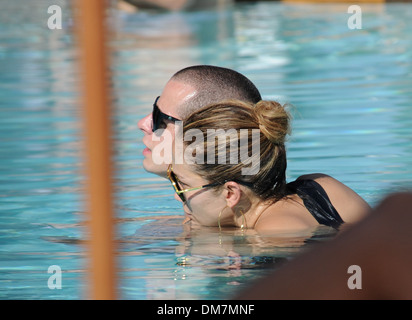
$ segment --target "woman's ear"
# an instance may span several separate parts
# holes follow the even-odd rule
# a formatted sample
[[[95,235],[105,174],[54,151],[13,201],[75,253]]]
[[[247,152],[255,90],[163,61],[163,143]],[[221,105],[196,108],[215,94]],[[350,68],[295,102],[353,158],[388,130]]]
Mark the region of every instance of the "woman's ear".
[[[240,199],[241,199],[242,191],[239,184],[235,182],[231,181],[225,184],[225,189],[226,193],[225,195],[227,207],[233,208],[239,203]]]

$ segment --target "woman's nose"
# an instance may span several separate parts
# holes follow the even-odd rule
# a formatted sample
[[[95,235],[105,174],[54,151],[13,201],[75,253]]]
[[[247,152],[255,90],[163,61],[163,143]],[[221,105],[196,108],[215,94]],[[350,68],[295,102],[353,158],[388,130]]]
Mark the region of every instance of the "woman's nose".
[[[174,195],[175,199],[183,203],[182,199],[179,197],[177,193],[174,193]]]
[[[138,121],[138,128],[144,132],[146,134],[151,134],[152,132],[152,115],[151,113],[146,116]]]

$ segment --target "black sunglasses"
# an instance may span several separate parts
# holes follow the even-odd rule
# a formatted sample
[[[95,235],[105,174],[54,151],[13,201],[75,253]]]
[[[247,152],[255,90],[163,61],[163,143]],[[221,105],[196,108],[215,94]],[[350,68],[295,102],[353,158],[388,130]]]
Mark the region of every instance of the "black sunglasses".
[[[158,96],[155,101],[153,105],[152,118],[152,132],[154,132],[158,129],[165,129],[165,125],[164,120],[170,121],[177,122],[175,121],[180,121],[182,120],[173,117],[162,112],[159,108],[157,104],[157,102],[160,97],[161,96]]]

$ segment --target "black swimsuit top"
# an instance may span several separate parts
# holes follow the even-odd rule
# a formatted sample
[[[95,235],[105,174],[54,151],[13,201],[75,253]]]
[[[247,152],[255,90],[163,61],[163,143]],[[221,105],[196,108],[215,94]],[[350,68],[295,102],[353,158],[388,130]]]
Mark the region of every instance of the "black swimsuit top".
[[[323,188],[320,184],[313,180],[297,180],[292,182],[287,185],[291,193],[295,193],[302,199],[305,206],[308,210],[318,222],[318,223],[338,229],[339,226],[344,223],[344,222],[337,211],[332,204],[327,194]]]

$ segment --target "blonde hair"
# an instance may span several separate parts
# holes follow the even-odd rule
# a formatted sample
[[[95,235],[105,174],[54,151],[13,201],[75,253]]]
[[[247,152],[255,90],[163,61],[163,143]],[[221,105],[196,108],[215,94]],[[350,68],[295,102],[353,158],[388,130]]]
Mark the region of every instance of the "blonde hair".
[[[183,134],[192,129],[200,130],[203,135],[203,145],[200,151],[204,161],[194,164],[194,169],[198,174],[211,183],[223,183],[227,181],[234,181],[245,184],[252,189],[255,194],[265,200],[272,199],[276,201],[286,195],[286,156],[285,141],[286,135],[290,133],[290,115],[280,103],[273,101],[260,101],[255,104],[234,100],[229,100],[209,105],[198,110],[183,121]],[[225,150],[228,160],[230,157],[231,143],[230,139],[216,139],[208,139],[208,133],[211,129],[217,130],[222,129],[226,131],[233,129],[238,133],[247,129],[247,151],[249,155],[253,148],[252,129],[259,129],[259,154],[252,154],[259,162],[258,171],[253,175],[242,174],[242,169],[249,165],[240,160],[240,152],[237,161],[233,163],[219,163],[218,158],[219,151]],[[214,149],[215,162],[210,163],[207,152],[212,148]],[[185,141],[184,146],[188,146],[191,142]]]

